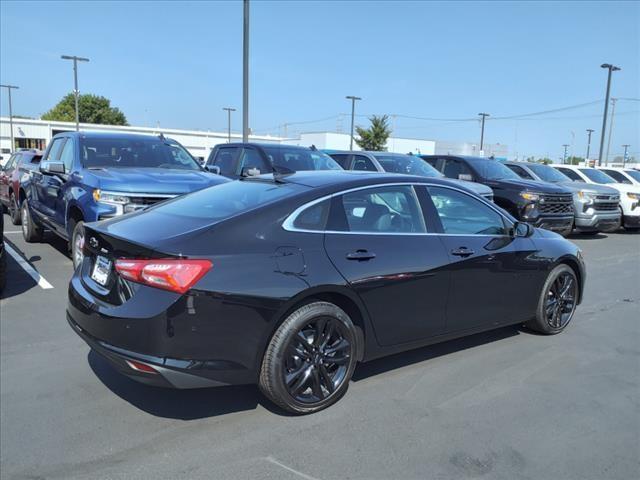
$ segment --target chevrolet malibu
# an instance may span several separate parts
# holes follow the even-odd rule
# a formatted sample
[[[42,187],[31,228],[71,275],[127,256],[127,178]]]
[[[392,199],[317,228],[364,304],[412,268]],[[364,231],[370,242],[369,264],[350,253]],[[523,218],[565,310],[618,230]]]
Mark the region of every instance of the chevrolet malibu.
[[[122,217],[86,225],[85,257],[70,282],[67,318],[73,330],[123,374],[147,384],[178,388],[189,388],[254,383],[278,406],[295,413],[312,413],[333,404],[344,395],[357,363],[398,352],[512,324],[523,324],[543,334],[558,334],[569,324],[584,290],[585,270],[580,250],[557,234],[516,221],[504,211],[458,184],[445,179],[358,172],[299,172],[295,174],[252,177],[216,186]]]

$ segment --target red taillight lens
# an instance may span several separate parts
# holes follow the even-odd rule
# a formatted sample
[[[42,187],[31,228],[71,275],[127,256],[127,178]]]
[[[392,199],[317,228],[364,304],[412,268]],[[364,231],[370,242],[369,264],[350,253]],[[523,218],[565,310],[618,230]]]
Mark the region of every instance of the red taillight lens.
[[[158,371],[156,370],[152,367],[151,366],[144,363],[133,360],[125,360],[129,367],[139,372],[154,374],[158,374]]]
[[[116,259],[115,268],[122,278],[135,282],[180,293],[185,293],[212,268],[212,262],[208,260],[166,259],[151,260],[141,259]]]

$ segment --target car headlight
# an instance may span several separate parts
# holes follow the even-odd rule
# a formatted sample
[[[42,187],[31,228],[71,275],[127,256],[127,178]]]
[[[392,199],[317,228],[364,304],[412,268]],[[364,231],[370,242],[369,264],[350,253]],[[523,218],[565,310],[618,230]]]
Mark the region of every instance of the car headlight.
[[[575,193],[576,196],[579,201],[587,203],[592,203],[594,200],[594,194],[586,191],[581,190]]]
[[[632,199],[633,200],[640,200],[640,193],[634,193],[628,192],[627,194],[628,198]]]
[[[120,194],[109,192],[103,191],[99,189],[95,189],[93,192],[93,197],[96,202],[119,205],[124,205],[130,203],[130,198],[126,196]]]
[[[521,192],[520,195],[523,199],[530,201],[538,201],[540,197],[540,195],[535,193],[529,192]]]

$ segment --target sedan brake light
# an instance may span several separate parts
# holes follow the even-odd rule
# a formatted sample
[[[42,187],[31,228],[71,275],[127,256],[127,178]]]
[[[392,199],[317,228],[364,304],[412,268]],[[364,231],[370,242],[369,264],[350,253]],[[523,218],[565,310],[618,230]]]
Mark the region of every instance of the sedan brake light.
[[[131,259],[121,258],[116,260],[115,267],[120,276],[128,280],[154,287],[176,292],[182,294],[186,292],[212,268],[212,262],[208,260],[184,259]]]

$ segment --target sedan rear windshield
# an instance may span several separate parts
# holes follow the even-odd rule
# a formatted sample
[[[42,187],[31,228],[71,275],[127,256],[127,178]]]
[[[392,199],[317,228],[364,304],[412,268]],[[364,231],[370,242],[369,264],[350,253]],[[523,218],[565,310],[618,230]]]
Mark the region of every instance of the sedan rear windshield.
[[[432,166],[420,158],[408,155],[393,155],[375,154],[374,156],[378,161],[384,170],[385,172],[406,174],[427,177],[443,177],[443,175]]]
[[[601,171],[595,169],[589,168],[580,168],[579,171],[581,172],[591,180],[596,183],[602,184],[617,183],[614,179],[609,176]]]
[[[153,211],[173,215],[184,216],[217,222],[274,202],[282,198],[304,191],[305,187],[295,184],[287,183],[281,184],[257,179],[255,180],[239,180],[207,188],[154,207]]]
[[[273,165],[284,167],[293,171],[326,170],[342,170],[339,164],[328,155],[319,151],[303,148],[291,148],[274,146],[264,147],[265,151]]]
[[[527,166],[543,181],[554,183],[571,182],[572,180],[568,177],[559,171],[549,166],[541,164],[531,164]]]
[[[90,138],[81,138],[80,143],[81,160],[85,168],[106,168],[123,167],[146,168],[159,168],[189,170],[202,170],[196,161],[182,146],[175,142],[158,138],[142,138],[138,139],[126,138]]]

